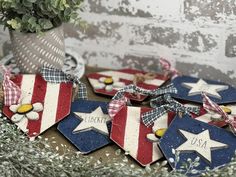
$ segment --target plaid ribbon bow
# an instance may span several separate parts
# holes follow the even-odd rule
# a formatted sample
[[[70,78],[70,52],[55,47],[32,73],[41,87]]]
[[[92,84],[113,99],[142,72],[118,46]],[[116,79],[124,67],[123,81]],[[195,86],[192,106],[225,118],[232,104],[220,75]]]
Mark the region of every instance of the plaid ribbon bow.
[[[229,125],[231,129],[235,136],[236,134],[236,117],[235,115],[231,116],[228,115],[218,104],[213,101],[204,93],[202,93],[203,101],[203,106],[205,110],[210,111],[211,111],[220,115],[221,115],[224,120],[228,125],[229,123]]]
[[[1,65],[0,68],[4,74],[3,84],[4,96],[4,102],[5,106],[10,106],[16,104],[18,104],[19,100],[21,96],[21,89],[12,81],[10,79],[12,75],[11,74],[11,70],[6,68],[5,66]]]
[[[70,74],[65,73],[61,70],[47,67],[43,67],[41,70],[41,73],[43,77],[47,82],[54,83],[68,82],[72,82],[78,84],[79,89],[78,92],[78,98],[81,99],[87,99],[87,89],[85,84],[81,82],[80,81],[78,77]]]
[[[150,111],[143,114],[142,115],[142,120],[145,125],[145,126],[149,127],[151,125],[159,118],[166,113],[169,112],[183,113],[184,114],[191,115],[190,112],[194,113],[198,115],[200,112],[200,108],[198,107],[186,107],[177,101],[172,98],[170,94],[165,94],[151,100],[150,102],[150,106],[154,108],[154,109]]]
[[[175,68],[172,67],[170,62],[167,60],[163,58],[160,59],[160,64],[162,68],[163,71],[164,69],[165,75],[166,75],[168,76],[169,74],[172,78],[173,79],[179,75],[179,71]]]
[[[134,85],[129,85],[119,90],[112,99],[112,100],[109,104],[108,108],[108,112],[110,116],[110,117],[114,117],[123,107],[124,105],[125,107],[128,102],[129,104],[129,99],[124,96],[125,92],[138,93],[147,96],[156,96],[168,93],[177,93],[177,91],[173,84],[171,84],[165,87],[152,90],[148,90],[138,87]]]

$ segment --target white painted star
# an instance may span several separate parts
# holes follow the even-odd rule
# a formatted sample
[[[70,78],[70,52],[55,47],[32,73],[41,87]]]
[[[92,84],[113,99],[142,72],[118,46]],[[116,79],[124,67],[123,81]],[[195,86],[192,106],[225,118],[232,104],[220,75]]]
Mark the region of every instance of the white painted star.
[[[214,150],[228,147],[228,145],[214,140],[210,139],[209,130],[206,130],[198,134],[194,134],[183,130],[179,130],[183,136],[188,140],[181,145],[175,150],[178,151],[182,152],[180,151],[190,152],[194,151],[200,155],[209,162],[211,163],[211,150]]]
[[[103,134],[107,135],[109,134],[107,126],[107,122],[111,120],[108,114],[104,114],[101,108],[102,107],[98,107],[97,109],[90,113],[73,112],[83,120],[82,121],[73,131],[75,133],[79,132],[80,131],[86,131],[91,130],[93,129],[98,131]]]
[[[226,90],[230,87],[226,85],[221,85],[209,84],[203,80],[202,79],[198,79],[200,80],[196,83],[182,83],[182,87],[183,86],[187,88],[191,89],[188,94],[188,96],[192,96],[202,94],[200,93],[204,92],[209,96],[215,97],[216,98],[221,99],[221,97],[219,93],[217,92],[221,91]]]

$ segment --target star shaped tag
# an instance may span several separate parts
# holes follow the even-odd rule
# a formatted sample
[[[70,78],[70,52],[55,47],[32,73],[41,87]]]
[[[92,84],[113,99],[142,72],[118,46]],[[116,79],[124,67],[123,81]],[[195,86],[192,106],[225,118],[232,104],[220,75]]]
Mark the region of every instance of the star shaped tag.
[[[190,76],[179,76],[172,80],[173,86],[177,89],[178,93],[176,94],[172,94],[172,96],[178,99],[185,100],[198,103],[202,103],[202,98],[201,93],[203,92],[207,94],[210,98],[210,99],[218,104],[229,104],[236,103],[236,88],[233,87],[227,84],[217,81],[203,79],[199,78],[195,78]]]
[[[78,100],[73,102],[71,108],[70,114],[67,118],[60,122],[58,126],[58,130],[73,144],[78,148],[81,153],[86,154],[90,153],[111,143],[109,136],[111,125],[110,119],[108,115],[107,106],[108,108],[108,103],[104,102],[84,100]]]
[[[203,80],[202,79],[198,79],[200,80],[196,83],[182,83],[183,86],[191,89],[188,94],[189,96],[198,95],[202,93],[203,92],[204,92],[208,95],[214,97],[218,99],[220,99],[222,98],[218,92],[225,90],[226,90],[230,87],[227,85],[221,85],[213,84],[209,84]]]
[[[182,144],[177,148],[176,147],[176,151],[185,152],[189,152],[194,151],[211,163],[211,150],[223,148],[227,147],[227,144],[221,143],[217,141],[212,140],[210,137],[209,130],[205,130],[202,132],[198,134],[193,134],[193,133],[182,130],[179,130],[182,135],[188,140]]]
[[[236,143],[236,137],[230,132],[221,128],[216,127],[192,118],[186,115],[181,118],[177,115],[172,122],[162,138],[161,137],[159,145],[164,155],[168,161],[171,167],[176,169],[188,176],[194,176],[198,175],[207,168],[212,169],[222,166],[230,162],[235,155]],[[198,159],[196,167],[193,163],[197,158]],[[189,166],[193,165],[191,168],[195,170],[189,170]],[[179,154],[177,158],[176,154]]]
[[[82,119],[82,122],[72,131],[75,133],[80,132],[78,131],[83,131],[94,130],[99,131],[99,132],[104,134],[107,135],[109,134],[107,124],[107,122],[111,120],[108,114],[104,114],[101,108],[102,107],[99,107],[91,113],[87,113],[75,112],[73,113],[75,114]]]

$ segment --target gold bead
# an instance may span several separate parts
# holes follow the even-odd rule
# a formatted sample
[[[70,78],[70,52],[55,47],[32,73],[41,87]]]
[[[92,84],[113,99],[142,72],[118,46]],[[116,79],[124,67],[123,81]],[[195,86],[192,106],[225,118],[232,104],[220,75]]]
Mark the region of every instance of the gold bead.
[[[24,114],[30,112],[33,108],[34,107],[30,104],[25,104],[21,105],[17,110],[17,113],[22,114]]]
[[[223,110],[225,113],[230,114],[231,114],[232,110],[231,112],[231,109],[225,106],[220,106]]]
[[[113,84],[113,79],[111,78],[106,78],[104,81],[104,82],[106,85],[110,85]]]
[[[155,135],[158,137],[162,137],[165,133],[167,129],[168,128],[162,128],[160,129],[159,129],[155,131]]]

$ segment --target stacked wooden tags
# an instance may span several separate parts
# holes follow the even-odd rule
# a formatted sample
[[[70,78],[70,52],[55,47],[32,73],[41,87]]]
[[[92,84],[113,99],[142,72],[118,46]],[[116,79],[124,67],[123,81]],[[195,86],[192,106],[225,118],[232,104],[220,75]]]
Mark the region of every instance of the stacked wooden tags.
[[[115,116],[111,119],[108,115],[108,103],[95,101],[83,100],[74,101],[71,105],[72,83],[51,84],[47,82],[39,75],[17,75],[12,81],[22,89],[22,97],[19,104],[10,106],[5,106],[3,112],[7,117],[17,124],[30,138],[34,138],[55,124],[61,121],[58,126],[58,130],[73,144],[84,154],[87,154],[114,142],[136,160],[140,165],[145,166],[151,164],[165,156],[169,162],[171,166],[178,169],[182,168],[181,164],[189,158],[193,160],[198,156],[200,157],[200,164],[197,170],[203,170],[205,167],[214,168],[229,162],[233,156],[236,145],[235,140],[235,136],[231,133],[217,127],[222,127],[226,125],[225,121],[217,122],[212,121],[212,114],[206,111],[202,107],[200,115],[184,116],[181,118],[170,112],[164,115],[154,122],[153,126],[147,127],[141,122],[141,115],[146,112],[151,110],[151,108],[123,106]],[[220,104],[228,104],[236,102],[236,92],[235,88],[223,83],[185,76],[180,76],[172,81],[179,93],[171,95],[178,99],[190,102],[194,107],[193,103],[202,103],[201,92],[205,92],[211,99]],[[95,92],[104,95],[114,96],[117,91],[125,86],[133,83],[136,74],[140,74],[145,75],[145,72],[128,69],[114,71],[107,71],[90,74],[87,77]],[[139,87],[150,90],[160,87],[168,78],[161,75],[156,75],[155,78],[138,83]],[[169,128],[160,140],[160,144],[151,142],[147,139],[147,135],[156,132],[157,129]],[[132,94],[126,94],[131,100],[142,101],[147,97],[145,96],[137,97]],[[180,160],[178,165],[174,167],[175,152],[180,152]],[[236,114],[236,106],[232,105],[226,106],[231,109],[231,114]],[[194,172],[186,172],[191,176]]]
[[[227,124],[223,121],[214,121],[215,114],[201,109],[201,115],[199,116],[193,115],[190,117],[186,115],[182,117],[177,116],[173,119],[173,113],[166,114],[156,121],[154,126],[155,130],[164,127],[168,127],[168,128],[164,135],[160,140],[160,147],[164,155],[172,167],[190,176],[199,175],[199,173],[207,168],[212,169],[221,166],[230,162],[232,157],[234,157],[234,153],[236,145],[236,137],[230,132],[218,127],[223,127]],[[179,76],[172,81],[178,92],[177,94],[173,94],[172,96],[178,99],[191,102],[192,106],[200,106],[202,102],[202,95],[203,91],[210,99],[219,104],[224,104],[229,111],[228,114],[236,114],[236,105],[232,104],[236,102],[236,89],[224,83],[185,76]],[[188,167],[194,164],[199,164],[195,166],[190,171]]]

